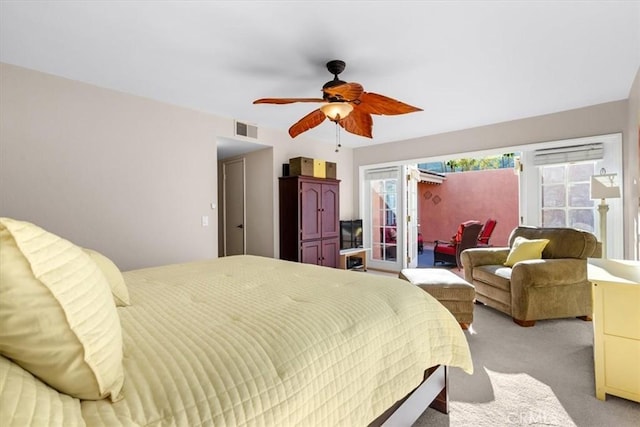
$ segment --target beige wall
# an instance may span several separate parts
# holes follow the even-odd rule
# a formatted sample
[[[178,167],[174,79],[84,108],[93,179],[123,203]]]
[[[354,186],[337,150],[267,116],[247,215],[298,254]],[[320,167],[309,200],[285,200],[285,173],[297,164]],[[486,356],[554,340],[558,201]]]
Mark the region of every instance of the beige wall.
[[[622,100],[573,110],[447,133],[363,148],[354,149],[354,185],[358,185],[358,171],[360,166],[405,161],[415,162],[427,158],[452,154],[512,147],[535,143],[623,132],[623,156],[625,160],[624,185],[627,189],[638,176],[637,168],[629,168],[629,156],[637,161],[637,131],[630,136],[629,100]],[[634,218],[638,217],[638,207],[637,198],[626,197],[624,207],[625,258],[635,258]],[[354,206],[359,206],[359,201],[354,199]],[[357,188],[353,194],[358,197]]]
[[[629,142],[625,147],[624,163],[625,179],[625,187],[624,196],[628,203],[628,217],[625,217],[625,222],[626,230],[629,230],[629,234],[633,233],[636,237],[636,243],[635,247],[629,248],[629,254],[633,254],[632,259],[640,259],[640,215],[637,208],[640,204],[640,89],[640,68],[639,68],[630,92],[629,99],[628,127],[627,133]],[[635,214],[633,207],[635,207]]]
[[[246,233],[247,239],[247,254],[272,257],[275,255],[274,246],[275,239],[273,222],[270,215],[264,215],[268,212],[274,212],[274,199],[272,195],[277,192],[272,177],[273,149],[265,149],[249,153],[245,156],[246,162],[246,205],[247,229]]]
[[[171,105],[6,64],[0,64],[0,215],[31,221],[81,245],[97,249],[110,257],[124,270],[218,256],[218,210],[210,207],[218,199],[216,142],[218,137],[233,138],[234,120]],[[291,139],[286,132],[259,128],[260,143],[273,147],[272,159],[261,158],[269,170],[271,181],[260,181],[264,209],[258,224],[252,226],[262,229],[253,249],[258,253],[278,255],[278,226],[277,181],[282,163],[299,156],[320,158],[338,163],[338,177],[344,181],[341,187],[341,212],[350,219],[352,211],[352,150],[346,148],[335,154],[333,145],[319,143],[306,136]],[[209,227],[201,227],[201,218],[209,215]],[[262,240],[262,232],[268,233],[270,223],[272,235]]]
[[[216,227],[201,227],[201,215],[210,215],[212,225],[217,221],[216,213],[208,207],[215,198],[216,145],[214,136],[220,123],[210,116],[200,113],[12,66],[2,65],[0,69],[0,151],[0,213],[4,215],[33,222],[78,244],[102,251],[124,269],[217,256]]]

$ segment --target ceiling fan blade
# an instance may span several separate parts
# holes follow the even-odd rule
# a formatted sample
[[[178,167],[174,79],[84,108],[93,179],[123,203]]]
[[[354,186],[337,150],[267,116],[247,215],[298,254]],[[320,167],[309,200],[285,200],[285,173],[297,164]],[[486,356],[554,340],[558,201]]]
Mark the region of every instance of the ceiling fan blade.
[[[359,103],[354,103],[358,106],[356,109],[362,112],[379,115],[397,115],[420,111],[424,111],[421,108],[415,107],[392,98],[374,93],[366,92],[359,97]]]
[[[305,116],[296,123],[290,127],[289,132],[290,136],[294,138],[300,134],[317,126],[325,120],[326,116],[320,109],[317,109]]]
[[[371,115],[355,108],[348,116],[338,122],[346,131],[364,137],[372,138],[372,131],[373,121]]]
[[[330,97],[337,98],[344,101],[354,101],[358,99],[364,92],[363,86],[358,83],[344,83],[332,87],[324,88],[323,91]]]
[[[253,104],[287,104],[301,102],[327,102],[321,98],[262,98],[254,101],[253,100]]]

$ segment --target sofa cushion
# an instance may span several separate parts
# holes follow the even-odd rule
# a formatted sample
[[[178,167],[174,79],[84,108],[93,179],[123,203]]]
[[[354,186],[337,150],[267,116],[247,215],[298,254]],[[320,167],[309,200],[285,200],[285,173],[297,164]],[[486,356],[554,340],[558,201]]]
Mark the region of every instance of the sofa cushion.
[[[473,279],[490,285],[508,292],[510,291],[510,282],[512,269],[503,265],[481,265],[483,266],[478,266],[473,269]]]
[[[439,244],[435,249],[438,253],[451,255],[454,256],[456,255],[456,246],[451,245],[447,244]]]
[[[543,250],[550,241],[547,239],[536,239],[530,240],[520,236],[515,238],[507,259],[504,264],[505,266],[512,267],[517,263],[521,261],[537,259],[541,259]]]

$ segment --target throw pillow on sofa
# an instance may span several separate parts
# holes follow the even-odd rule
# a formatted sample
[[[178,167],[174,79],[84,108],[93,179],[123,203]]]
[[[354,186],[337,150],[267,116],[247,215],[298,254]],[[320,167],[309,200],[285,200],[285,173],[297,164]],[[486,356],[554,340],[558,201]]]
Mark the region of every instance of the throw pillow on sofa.
[[[504,264],[506,266],[513,267],[517,262],[535,259],[541,259],[543,250],[550,241],[547,239],[534,239],[530,240],[520,236],[519,236],[514,239],[513,245]]]

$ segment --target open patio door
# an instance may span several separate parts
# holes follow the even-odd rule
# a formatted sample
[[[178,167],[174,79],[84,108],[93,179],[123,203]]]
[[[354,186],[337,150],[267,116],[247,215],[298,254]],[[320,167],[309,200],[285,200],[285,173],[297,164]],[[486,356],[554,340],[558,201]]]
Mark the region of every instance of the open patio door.
[[[364,237],[364,246],[371,249],[368,253],[368,264],[370,268],[388,271],[399,271],[403,268],[417,266],[417,243],[418,223],[417,200],[417,185],[419,178],[418,167],[406,165],[367,169],[364,173],[364,206],[363,225],[365,230]]]
[[[368,169],[364,171],[363,189],[363,210],[364,246],[372,250],[367,252],[369,268],[388,271],[399,271],[402,267],[405,236],[404,232],[405,226],[402,217],[404,213],[403,202],[403,166],[385,167]]]
[[[403,265],[404,268],[416,268],[418,264],[418,184],[420,177],[419,171],[416,165],[404,166],[404,176],[406,177],[405,186],[406,232],[405,247]]]

